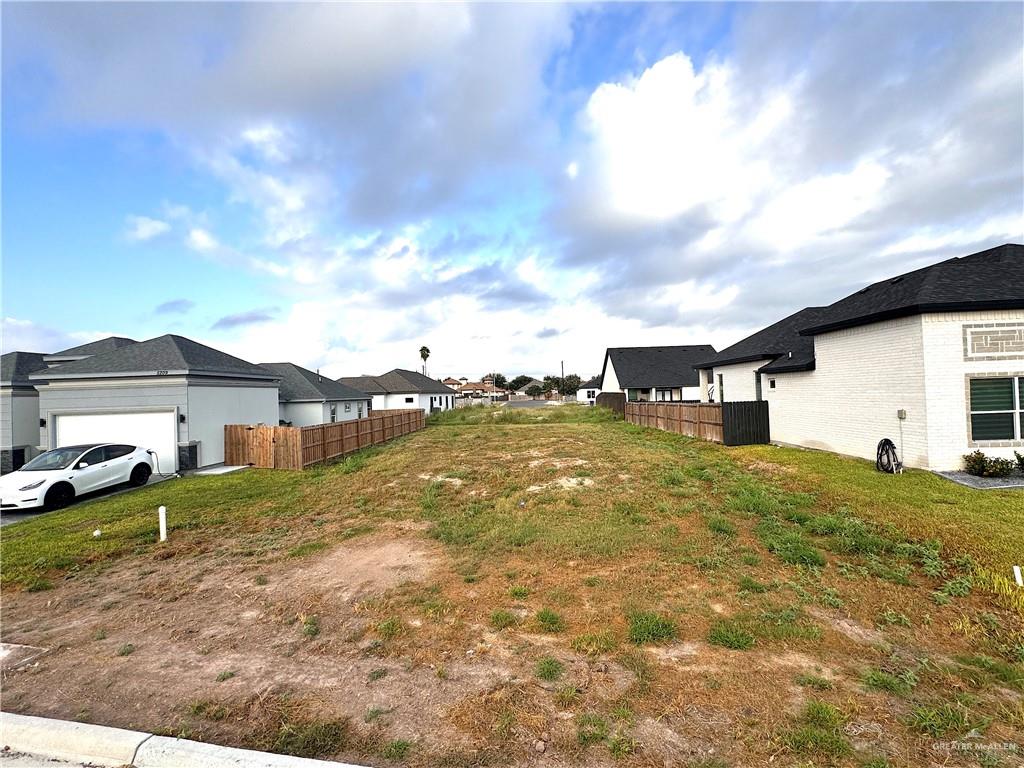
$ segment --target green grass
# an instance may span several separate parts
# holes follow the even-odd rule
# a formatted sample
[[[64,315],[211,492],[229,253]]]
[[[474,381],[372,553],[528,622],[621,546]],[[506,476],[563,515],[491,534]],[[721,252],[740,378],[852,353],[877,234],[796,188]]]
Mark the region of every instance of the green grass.
[[[313,638],[319,635],[321,629],[320,620],[317,615],[312,615],[304,617],[302,624],[302,632],[305,637],[309,638]]]
[[[216,678],[216,682],[223,682],[228,680],[236,676],[236,672],[232,670],[227,670],[219,673]]]
[[[528,587],[520,585],[515,585],[509,588],[509,592],[510,596],[517,599],[524,599],[528,597],[530,593],[530,591]]]
[[[987,724],[985,720],[978,718],[967,704],[960,701],[953,701],[932,705],[919,705],[912,710],[908,719],[908,724],[922,733],[932,737],[940,737],[948,734],[961,736],[973,729],[983,727]]]
[[[293,723],[287,722],[281,724],[269,749],[273,752],[298,757],[313,758],[331,757],[344,747],[349,737],[348,721],[329,721],[313,720],[313,721]]]
[[[803,687],[808,687],[820,691],[831,690],[835,687],[831,681],[821,676],[810,673],[802,673],[796,677],[797,684]]]
[[[841,730],[846,718],[835,706],[823,701],[811,700],[806,704],[799,721],[795,726],[782,732],[780,738],[783,745],[796,754],[837,758],[852,754],[852,748]]]
[[[887,692],[901,697],[909,695],[917,684],[917,677],[912,670],[905,670],[900,673],[893,673],[879,669],[869,669],[864,673],[863,678],[864,685],[869,689]]]
[[[607,721],[602,717],[595,713],[584,713],[579,716],[577,720],[577,740],[580,745],[587,746],[601,742],[607,739],[609,731]]]
[[[405,633],[405,626],[400,617],[392,616],[379,623],[376,628],[378,635],[384,640],[391,640]]]
[[[740,458],[776,463],[797,470],[792,477],[801,487],[835,503],[847,506],[861,519],[892,526],[911,539],[923,541],[939,539],[973,555],[982,567],[1001,573],[1009,573],[1013,564],[1019,564],[1020,531],[1024,529],[1024,504],[1020,504],[1020,494],[1012,490],[979,491],[958,485],[926,471],[910,469],[896,478],[876,472],[873,461],[850,458],[825,452],[766,446],[747,446],[736,450]]]
[[[631,642],[638,645],[670,641],[676,637],[676,627],[672,620],[650,611],[632,613],[628,618],[629,624],[628,637]]]
[[[544,608],[537,612],[536,618],[543,631],[549,633],[560,633],[567,627],[564,618],[555,611],[548,608]]]
[[[754,645],[755,639],[753,635],[737,623],[732,621],[719,621],[714,624],[709,631],[708,642],[712,644],[735,650],[748,650]]]
[[[398,739],[387,742],[381,749],[380,752],[381,757],[389,760],[398,761],[404,760],[408,755],[412,747],[412,741]]]
[[[127,643],[120,646],[117,651],[116,655],[121,657],[131,655],[136,649],[135,644]]]
[[[564,673],[564,665],[554,657],[546,656],[539,659],[535,666],[535,675],[540,679],[548,682],[552,682],[558,679]]]
[[[589,633],[578,636],[573,639],[570,644],[572,649],[589,656],[597,656],[611,652],[618,646],[618,642],[613,632],[609,631]]]
[[[499,630],[514,626],[518,623],[518,619],[517,615],[507,610],[495,610],[490,617],[491,626]]]
[[[618,420],[617,414],[607,409],[568,403],[560,406],[548,405],[535,408],[509,408],[502,406],[483,405],[469,406],[446,411],[428,416],[427,423],[435,426],[524,425],[530,425],[550,423],[559,424],[596,424],[613,422]]]

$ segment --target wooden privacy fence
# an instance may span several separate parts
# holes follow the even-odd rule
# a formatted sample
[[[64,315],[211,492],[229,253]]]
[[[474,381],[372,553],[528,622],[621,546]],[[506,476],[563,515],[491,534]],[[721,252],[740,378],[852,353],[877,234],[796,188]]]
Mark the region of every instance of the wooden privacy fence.
[[[624,416],[627,422],[700,438],[728,445],[737,445],[769,443],[768,401],[743,401],[745,402],[704,403],[626,402]]]
[[[366,418],[301,427],[258,425],[225,425],[225,465],[251,465],[256,467],[300,470],[311,465],[348,455],[363,448],[383,443],[400,436],[422,429],[426,425],[423,409],[403,409],[371,412]]]
[[[595,406],[607,408],[615,412],[620,416],[623,416],[626,400],[625,394],[621,393],[610,393],[600,392],[595,399]]]

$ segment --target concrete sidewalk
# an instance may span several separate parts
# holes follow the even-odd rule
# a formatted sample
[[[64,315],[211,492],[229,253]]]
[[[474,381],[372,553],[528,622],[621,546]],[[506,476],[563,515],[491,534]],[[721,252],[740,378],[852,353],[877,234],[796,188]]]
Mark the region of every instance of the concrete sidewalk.
[[[365,768],[360,766],[239,749],[192,741],[158,736],[149,733],[74,722],[0,712],[0,765],[21,768],[38,768],[57,766],[134,766],[138,768],[182,768],[186,766],[203,766],[207,768]]]

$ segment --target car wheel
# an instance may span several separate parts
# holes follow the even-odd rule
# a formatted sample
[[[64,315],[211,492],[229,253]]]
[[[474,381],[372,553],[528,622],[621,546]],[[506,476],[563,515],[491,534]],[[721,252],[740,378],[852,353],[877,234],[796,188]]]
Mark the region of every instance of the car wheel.
[[[131,485],[138,487],[146,485],[152,473],[152,469],[147,464],[139,464],[131,471],[130,480]]]
[[[44,508],[48,510],[53,510],[62,508],[67,506],[74,500],[75,494],[73,487],[69,484],[65,483],[60,483],[50,488],[45,497],[44,502]]]

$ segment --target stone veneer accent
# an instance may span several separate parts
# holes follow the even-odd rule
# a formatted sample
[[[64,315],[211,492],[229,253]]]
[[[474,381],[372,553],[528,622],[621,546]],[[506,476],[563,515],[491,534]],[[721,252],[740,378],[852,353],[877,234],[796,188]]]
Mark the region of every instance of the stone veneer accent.
[[[1024,359],[1024,324],[1012,323],[986,323],[982,324],[963,324],[963,352],[965,361],[988,360],[1009,360]]]

